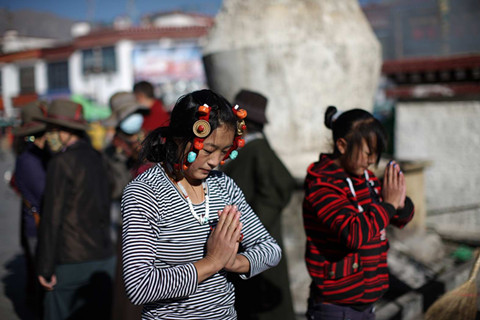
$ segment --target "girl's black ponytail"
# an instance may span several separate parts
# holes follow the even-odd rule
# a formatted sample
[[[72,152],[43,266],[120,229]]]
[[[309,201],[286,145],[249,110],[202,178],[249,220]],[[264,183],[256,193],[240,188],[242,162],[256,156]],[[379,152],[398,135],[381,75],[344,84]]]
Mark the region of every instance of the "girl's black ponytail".
[[[333,118],[334,116],[337,112],[337,108],[334,106],[328,106],[328,107],[325,112],[325,114],[324,123],[327,128],[332,129],[332,127],[334,120]]]

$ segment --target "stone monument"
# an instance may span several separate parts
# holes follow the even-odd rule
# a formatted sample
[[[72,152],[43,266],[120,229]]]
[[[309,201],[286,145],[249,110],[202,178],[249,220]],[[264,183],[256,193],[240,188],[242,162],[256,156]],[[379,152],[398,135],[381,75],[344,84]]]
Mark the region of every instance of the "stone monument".
[[[341,110],[360,108],[371,110],[373,106],[373,98],[379,78],[381,63],[381,48],[357,0],[225,0],[206,41],[203,54],[209,87],[230,99],[242,88],[259,91],[269,98],[267,114],[269,121],[265,131],[272,145],[295,177],[304,178],[308,164],[316,160],[320,151],[329,151],[330,132],[323,126],[324,112],[328,105],[334,105]]]

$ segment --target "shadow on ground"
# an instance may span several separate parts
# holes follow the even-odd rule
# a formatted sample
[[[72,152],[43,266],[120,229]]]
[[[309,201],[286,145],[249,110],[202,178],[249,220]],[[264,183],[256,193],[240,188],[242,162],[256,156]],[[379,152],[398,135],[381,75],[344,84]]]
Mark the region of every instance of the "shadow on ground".
[[[27,306],[25,290],[26,280],[25,261],[23,255],[17,255],[11,260],[6,262],[4,266],[7,273],[2,279],[4,286],[4,293],[7,298],[11,300],[15,311],[19,318],[23,320],[31,320],[35,319],[32,313]]]

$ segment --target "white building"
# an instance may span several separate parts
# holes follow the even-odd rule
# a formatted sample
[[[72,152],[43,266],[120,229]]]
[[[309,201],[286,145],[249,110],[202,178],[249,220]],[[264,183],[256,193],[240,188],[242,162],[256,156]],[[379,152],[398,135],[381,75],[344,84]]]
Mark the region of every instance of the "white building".
[[[176,97],[191,89],[206,86],[201,53],[202,38],[206,35],[212,23],[212,17],[209,24],[199,26],[196,22],[196,15],[192,15],[191,24],[186,23],[189,14],[176,14],[171,21],[168,15],[163,15],[161,19],[168,20],[160,27],[151,26],[145,27],[123,27],[119,29],[109,29],[105,28],[81,33],[70,44],[49,48],[23,50],[0,55],[0,86],[1,98],[0,108],[8,118],[16,115],[15,108],[31,101],[41,98],[49,100],[58,97],[69,97],[74,94],[83,96],[94,101],[98,104],[106,106],[111,95],[118,91],[130,91],[136,81],[145,80],[152,82],[158,90],[159,95],[166,99],[168,105]],[[172,21],[177,21],[180,16],[183,22],[180,26]]]

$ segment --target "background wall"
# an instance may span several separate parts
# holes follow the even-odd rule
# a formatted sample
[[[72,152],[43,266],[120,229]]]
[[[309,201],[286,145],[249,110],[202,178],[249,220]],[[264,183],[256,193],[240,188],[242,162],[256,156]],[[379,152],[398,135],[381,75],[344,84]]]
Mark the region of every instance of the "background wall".
[[[425,191],[427,207],[430,211],[450,209],[454,212],[457,207],[480,205],[480,168],[479,164],[480,136],[480,101],[459,101],[457,102],[409,102],[398,103],[396,108],[395,135],[396,157],[400,159],[419,160],[432,160],[432,165],[426,168],[425,175]]]

